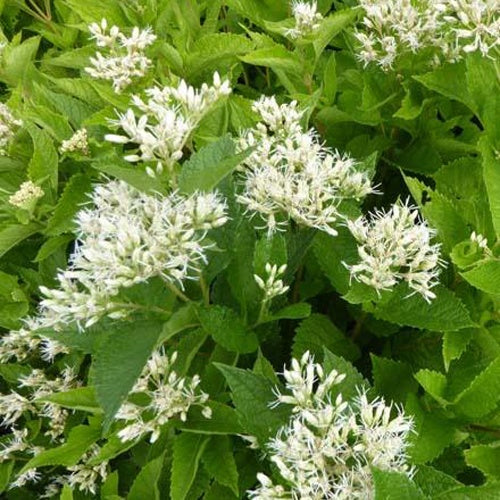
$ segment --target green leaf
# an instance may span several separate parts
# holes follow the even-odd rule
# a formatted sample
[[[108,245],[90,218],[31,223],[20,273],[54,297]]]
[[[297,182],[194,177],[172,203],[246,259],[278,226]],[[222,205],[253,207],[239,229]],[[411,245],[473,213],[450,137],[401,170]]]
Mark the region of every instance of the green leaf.
[[[120,5],[113,2],[103,2],[100,0],[86,0],[84,4],[77,0],[64,0],[66,5],[82,19],[85,23],[89,24],[100,20],[106,18],[109,25],[127,26],[127,21],[123,11]]]
[[[473,337],[476,329],[469,328],[457,331],[445,332],[443,336],[443,359],[446,370],[448,370],[451,362],[456,359],[459,359],[466,349]]]
[[[460,273],[471,285],[487,293],[494,295],[500,295],[500,260],[491,260],[489,261],[482,262],[469,271]]]
[[[316,57],[319,57],[325,48],[335,36],[348,27],[355,21],[359,13],[359,10],[353,9],[343,9],[332,14],[323,19],[318,28],[314,33],[313,40],[313,44],[316,55]]]
[[[0,257],[1,257],[20,242],[32,235],[38,232],[42,227],[36,223],[31,223],[26,225],[16,224],[9,225],[0,230]]]
[[[105,428],[109,427],[115,414],[125,400],[155,347],[161,332],[161,323],[154,321],[136,321],[131,324],[118,324],[112,329],[108,331],[95,351],[93,363],[94,383],[96,390],[97,399],[104,411],[105,417],[104,424]]]
[[[427,369],[422,369],[415,374],[415,378],[426,391],[429,394],[437,401],[443,405],[447,405],[448,403],[445,396],[446,394],[447,380],[445,375],[439,372]]]
[[[254,252],[253,265],[254,273],[262,277],[266,277],[265,267],[267,263],[280,267],[282,265],[287,263],[287,254],[286,239],[279,233],[270,237],[263,235],[256,243]]]
[[[49,218],[45,232],[47,235],[56,236],[66,232],[72,231],[75,227],[73,219],[77,212],[82,209],[82,204],[88,200],[88,194],[92,188],[91,180],[88,176],[81,174],[76,174],[69,179],[59,199],[55,209],[51,217]]]
[[[337,85],[336,63],[335,52],[332,52],[329,57],[324,69],[323,78],[323,85],[322,92],[327,104],[331,105],[334,103],[337,92],[338,84]]]
[[[322,356],[324,348],[339,356],[351,360],[357,359],[360,355],[359,349],[354,342],[348,338],[331,322],[327,316],[318,314],[314,314],[302,322],[297,329],[293,342],[292,353],[295,358],[300,358],[304,352],[309,351],[316,356]]]
[[[435,497],[438,500],[498,500],[498,493],[500,490],[500,485],[499,481],[494,483],[490,483],[480,486],[464,486],[451,490],[445,492]]]
[[[437,498],[438,494],[454,489],[461,486],[461,483],[452,477],[430,466],[420,465],[413,479],[419,488],[427,495],[431,498]]]
[[[210,420],[203,416],[201,408],[194,408],[190,409],[187,421],[179,424],[180,429],[189,432],[212,435],[239,434],[244,432],[239,421],[237,412],[231,407],[215,401],[211,401],[207,403],[212,411],[212,415]]]
[[[194,480],[198,469],[200,459],[209,441],[209,437],[188,433],[182,433],[175,437],[173,448],[173,455],[170,492],[172,500],[183,500],[185,499]]]
[[[489,445],[477,445],[473,446],[469,449],[464,451],[466,463],[470,466],[474,467],[482,471],[489,479],[500,479],[500,444],[498,441]]]
[[[10,482],[12,472],[15,462],[14,460],[8,460],[0,464],[0,493],[3,493],[7,488]]]
[[[294,303],[296,304],[291,304],[276,312],[272,312],[266,319],[266,321],[274,321],[282,319],[298,319],[307,318],[311,313],[311,308],[310,304],[306,303]]]
[[[233,352],[246,353],[254,352],[258,347],[258,341],[254,331],[248,330],[237,314],[233,310],[226,307],[216,305],[198,309],[198,314],[201,324],[205,331],[210,334],[216,342],[226,349]]]
[[[468,311],[462,302],[454,293],[441,285],[432,288],[437,297],[428,303],[418,294],[407,296],[410,292],[405,283],[396,287],[390,295],[388,300],[376,306],[374,312],[375,317],[381,319],[401,325],[407,325],[422,329],[427,329],[435,331],[451,331],[474,326]]]
[[[57,192],[58,182],[58,155],[53,142],[47,132],[31,124],[27,124],[26,127],[33,140],[34,150],[33,155],[28,166],[28,174],[31,180],[36,183],[46,184],[54,194]]]
[[[479,142],[478,146],[483,158],[483,173],[485,186],[487,191],[492,219],[496,234],[500,237],[500,174],[499,161],[495,155],[495,152],[493,148],[488,142],[486,138],[482,137]]]
[[[38,252],[33,262],[41,262],[48,258],[60,249],[63,248],[65,249],[68,243],[74,239],[74,235],[67,235],[67,234],[49,238],[43,243]]]
[[[342,394],[344,400],[349,400],[357,396],[358,392],[361,390],[368,390],[370,387],[368,383],[353,365],[345,359],[330,352],[328,349],[324,348],[324,358],[323,367],[326,374],[334,370],[346,375],[345,379],[341,383],[334,386],[331,392],[333,400],[338,393]]]
[[[103,413],[97,401],[94,387],[89,386],[87,387],[79,387],[63,392],[54,393],[39,399],[41,401],[47,401],[55,403],[65,408],[84,411],[92,413]]]
[[[59,500],[73,500],[73,491],[69,485],[64,485],[62,489],[61,494]]]
[[[163,466],[164,459],[164,455],[162,455],[147,463],[140,471],[137,475],[134,481],[127,497],[127,500],[142,500],[146,499],[151,500],[160,500],[160,492],[158,484]]]
[[[37,36],[33,36],[28,38],[18,45],[7,45],[2,54],[2,63],[0,71],[0,79],[13,88],[23,83],[32,73],[33,67],[32,63],[38,50],[40,44],[41,38]]]
[[[279,428],[287,423],[289,410],[282,405],[274,410],[269,409],[269,404],[277,398],[273,391],[274,385],[266,378],[246,370],[216,363],[217,367],[223,374],[231,389],[233,403],[240,416],[240,421],[246,433],[256,436],[260,443],[264,445],[270,437],[275,435]]]
[[[283,71],[294,74],[301,74],[303,71],[302,65],[297,57],[294,53],[288,51],[284,46],[276,44],[275,46],[258,49],[245,55],[240,57],[240,60],[248,64],[260,66],[268,67],[276,71]]]
[[[289,2],[284,0],[226,0],[226,3],[230,9],[244,17],[259,25],[263,25],[263,21],[279,21],[287,17],[289,10]]]
[[[402,403],[405,401],[409,393],[415,393],[418,385],[414,379],[412,370],[410,366],[403,362],[393,360],[388,358],[384,358],[371,354],[371,358],[373,367],[374,388],[386,398]]]
[[[198,326],[200,324],[195,307],[190,303],[175,311],[167,322],[164,324],[162,332],[159,339],[159,342],[164,342],[184,330]]]
[[[100,438],[101,431],[98,425],[78,425],[71,430],[65,443],[57,447],[44,450],[28,461],[20,471],[22,473],[30,469],[44,466],[59,465],[70,466],[75,465],[90,446]]]
[[[179,191],[190,194],[196,191],[210,192],[228,175],[233,171],[250,152],[249,150],[235,155],[235,145],[229,135],[226,135],[214,142],[210,143],[197,151],[184,163],[179,178]]]
[[[426,500],[425,496],[421,491],[410,479],[406,474],[390,471],[381,470],[374,467],[372,467],[372,474],[375,493],[374,500]]]
[[[230,439],[226,436],[212,436],[203,454],[202,459],[204,465],[206,469],[215,479],[219,484],[229,487],[238,496],[238,470],[233,455]]]
[[[493,360],[485,370],[480,373],[466,389],[457,396],[454,407],[455,411],[471,419],[476,419],[485,416],[496,408],[500,399],[500,356]]]

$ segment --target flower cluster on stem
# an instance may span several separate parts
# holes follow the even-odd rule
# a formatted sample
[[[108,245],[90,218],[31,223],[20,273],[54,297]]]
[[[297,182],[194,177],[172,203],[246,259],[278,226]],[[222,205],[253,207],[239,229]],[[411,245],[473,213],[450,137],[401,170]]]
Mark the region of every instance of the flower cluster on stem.
[[[172,419],[177,418],[185,422],[190,407],[194,405],[201,406],[203,415],[207,418],[211,418],[211,409],[204,405],[208,399],[208,395],[197,389],[201,379],[196,375],[192,377],[180,377],[172,367],[177,358],[176,352],[169,357],[161,350],[157,350],[150,358],[130,394],[133,395],[138,393],[147,395],[149,402],[144,406],[128,401],[124,403],[117,413],[116,419],[125,421],[126,425],[118,434],[121,440],[125,442],[137,439],[150,433],[150,442],[155,442],[159,437],[162,426]]]
[[[440,272],[440,244],[430,243],[435,233],[419,215],[418,210],[407,203],[397,202],[389,211],[377,210],[368,217],[361,217],[353,221],[348,221],[348,227],[358,243],[358,251],[360,262],[348,267],[352,277],[374,288],[379,292],[390,289],[401,281],[406,281],[411,289],[420,294],[428,301],[432,300],[435,296],[431,289],[438,283],[437,278]]]
[[[177,86],[155,87],[145,90],[147,101],[136,95],[132,99],[135,109],[130,108],[116,120],[111,123],[123,130],[124,134],[108,134],[104,138],[111,142],[123,144],[132,143],[138,145],[138,150],[133,154],[129,154],[124,157],[128,162],[136,162],[143,161],[156,163],[156,173],[160,175],[166,167],[171,173],[174,164],[183,157],[183,150],[192,133],[208,110],[222,97],[227,95],[232,91],[228,80],[222,81],[217,71],[213,77],[213,85],[203,84],[199,90],[190,86],[182,79]],[[148,166],[148,173],[154,177],[155,171]]]
[[[292,38],[301,38],[313,34],[319,27],[323,16],[318,12],[316,1],[309,2],[297,1],[292,1],[292,13],[295,20],[295,26],[292,28],[286,31],[286,34]]]
[[[373,486],[370,467],[374,466],[384,470],[397,471],[411,476],[413,472],[407,463],[406,450],[408,446],[408,437],[413,428],[412,420],[405,416],[402,410],[386,403],[381,398],[369,401],[365,392],[361,391],[353,401],[344,401],[340,392],[333,400],[331,396],[332,389],[344,380],[345,376],[334,370],[326,373],[307,351],[300,360],[293,359],[289,370],[283,372],[287,393],[278,392],[277,404],[292,404],[292,415],[289,421],[267,445],[271,462],[276,466],[280,479],[277,485],[265,474],[258,474],[257,478],[260,484],[255,490],[249,492],[250,498],[262,500],[281,499],[360,499],[364,500],[373,498]]]
[[[135,78],[144,77],[152,62],[145,54],[145,49],[155,41],[156,37],[149,28],[142,30],[135,26],[130,36],[126,36],[117,26],[113,26],[108,30],[108,24],[106,19],[102,19],[100,24],[94,23],[89,26],[91,38],[95,40],[97,46],[100,50],[90,60],[91,65],[84,70],[93,78],[108,80],[112,81],[113,88],[116,92],[120,92],[132,83]]]
[[[15,134],[16,128],[22,125],[22,121],[15,118],[7,105],[0,103],[0,155],[6,155],[8,147],[13,139]]]
[[[33,183],[33,182],[29,180],[22,183],[17,191],[9,197],[9,202],[11,205],[25,210],[32,211],[38,200],[43,197],[45,193],[44,193],[43,189]]]
[[[274,97],[263,97],[254,103],[253,108],[261,117],[261,122],[241,136],[239,143],[240,149],[254,148],[251,154],[242,162],[241,173],[243,189],[236,199],[250,211],[258,214],[265,220],[270,235],[291,218],[297,223],[324,231],[334,236],[338,233],[332,226],[343,217],[339,209],[340,203],[346,199],[361,199],[373,191],[370,180],[366,174],[358,170],[356,162],[348,156],[335,151],[330,151],[323,146],[314,130],[304,131],[300,123],[302,116],[295,101],[288,104],[279,105]]]
[[[69,139],[63,141],[59,149],[62,154],[76,152],[80,152],[85,155],[88,155],[89,151],[88,138],[87,130],[85,128],[81,128],[74,133]]]

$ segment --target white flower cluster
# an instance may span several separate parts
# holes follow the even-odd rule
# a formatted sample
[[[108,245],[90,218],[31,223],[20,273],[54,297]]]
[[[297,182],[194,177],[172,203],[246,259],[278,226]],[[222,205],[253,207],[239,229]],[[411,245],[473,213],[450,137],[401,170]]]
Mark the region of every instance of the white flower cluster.
[[[119,93],[125,88],[132,83],[133,79],[144,76],[151,65],[151,61],[145,54],[145,49],[155,41],[156,37],[149,28],[142,30],[134,26],[130,38],[121,32],[117,26],[113,26],[108,30],[108,24],[106,19],[102,19],[100,24],[94,23],[89,26],[91,37],[102,51],[98,51],[90,60],[91,66],[84,68],[91,77],[100,79],[111,80],[115,91]]]
[[[154,87],[146,90],[147,100],[143,100],[138,96],[133,96],[132,102],[141,114],[137,119],[135,110],[129,109],[112,123],[122,128],[126,135],[109,134],[104,137],[108,141],[122,144],[133,143],[138,145],[138,151],[134,154],[130,154],[124,157],[128,162],[151,161],[157,162],[156,173],[161,173],[165,167],[171,170],[175,162],[180,160],[183,155],[183,149],[191,134],[208,110],[221,98],[231,93],[230,83],[227,79],[222,82],[217,71],[213,77],[213,86],[203,84],[199,90],[187,85],[185,81],[181,80],[177,87]],[[148,169],[149,174],[154,176],[154,170]]]
[[[295,26],[288,30],[284,33],[292,38],[301,38],[313,34],[319,27],[323,17],[317,10],[317,5],[316,1],[309,2],[295,1],[292,4],[292,13],[295,19]]]
[[[374,288],[378,291],[389,289],[402,280],[407,282],[410,288],[419,293],[428,301],[436,297],[431,288],[437,284],[437,277],[440,272],[440,244],[432,244],[431,240],[435,234],[434,230],[428,227],[427,223],[419,218],[418,210],[412,206],[398,202],[389,211],[377,210],[369,218],[361,217],[353,221],[348,221],[348,227],[358,243],[358,252],[361,262],[348,267],[352,277]]]
[[[2,448],[0,450],[0,463],[2,463],[6,460],[13,459],[15,453],[24,451],[31,447],[31,445],[27,439],[29,433],[27,428],[22,429],[18,429],[12,428],[12,433],[10,438],[5,442],[1,444]]]
[[[78,464],[66,468],[70,473],[69,475],[59,478],[59,484],[68,484],[71,489],[79,488],[80,491],[96,495],[98,484],[104,482],[108,475],[107,471],[108,461],[105,460],[95,465],[90,465],[89,462],[92,458],[96,457],[100,451],[100,449],[97,445],[93,445],[81,458]]]
[[[155,351],[149,360],[131,392],[131,395],[139,393],[148,395],[149,400],[148,404],[143,406],[127,401],[122,405],[115,418],[126,421],[126,426],[117,434],[123,442],[137,439],[147,434],[151,434],[150,439],[151,444],[158,439],[163,425],[173,418],[178,418],[182,421],[186,421],[188,409],[195,404],[203,407],[202,414],[207,418],[211,418],[211,409],[204,405],[208,399],[208,395],[196,389],[201,381],[197,375],[190,377],[179,377],[172,367],[177,358],[177,353],[173,354],[170,358],[162,351]]]
[[[76,131],[71,138],[63,141],[59,149],[61,154],[76,152],[80,152],[86,156],[89,152],[88,138],[87,129],[83,128]]]
[[[43,197],[45,193],[44,193],[43,189],[36,185],[30,180],[22,183],[17,191],[9,197],[9,203],[17,208],[21,208],[27,210],[32,210],[38,200]]]
[[[289,290],[289,286],[285,285],[284,284],[281,278],[286,271],[287,265],[285,264],[279,267],[276,265],[271,265],[270,263],[266,263],[265,270],[267,276],[263,278],[256,274],[254,274],[254,278],[258,286],[264,293],[264,302],[269,302],[274,298],[285,293]]]
[[[0,155],[6,155],[8,147],[14,137],[16,127],[22,126],[22,121],[15,118],[6,104],[0,103]]]
[[[42,370],[35,369],[28,375],[19,378],[19,388],[24,392],[30,393],[26,396],[14,391],[9,394],[0,394],[0,417],[2,425],[11,426],[21,418],[26,411],[30,412],[41,418],[47,418],[48,429],[45,434],[55,440],[63,434],[65,425],[69,412],[65,409],[56,404],[39,400],[55,393],[68,391],[69,389],[77,387],[76,375],[70,368],[66,368],[61,372],[61,376],[54,379],[49,379]]]
[[[500,43],[500,10],[498,0],[359,0],[365,12],[363,22],[364,28],[356,33],[356,37],[360,43],[359,59],[366,65],[374,61],[385,70],[391,69],[397,57],[405,53],[416,53],[428,48],[433,49],[436,63],[442,60],[457,61],[467,53],[479,51],[483,56],[488,56]]]
[[[89,327],[105,315],[115,318],[125,315],[129,304],[118,304],[112,300],[120,290],[159,276],[169,283],[176,282],[182,287],[182,281],[193,276],[193,271],[198,271],[200,263],[206,261],[205,253],[211,245],[204,240],[208,230],[219,227],[226,222],[225,204],[215,193],[195,194],[186,198],[174,192],[167,196],[144,194],[122,181],[112,181],[96,187],[92,195],[94,207],[79,211],[76,222],[79,239],[68,269],[58,273],[59,289],[39,288],[45,297],[40,301],[39,327],[59,327],[74,322],[80,327]]]
[[[344,402],[340,393],[333,402],[329,394],[332,388],[346,377],[334,370],[326,375],[320,364],[314,363],[313,358],[307,351],[300,360],[293,359],[290,370],[284,370],[285,385],[290,394],[278,394],[278,403],[293,405],[292,417],[289,422],[268,445],[270,460],[276,465],[283,484],[276,484],[264,474],[258,474],[259,488],[249,492],[251,498],[262,500],[281,499],[321,499],[364,500],[373,498],[373,486],[370,467],[401,472],[411,476],[413,471],[407,464],[408,434],[413,431],[412,420],[404,415],[401,409],[388,405],[381,399],[369,401],[363,392],[352,402]]]
[[[279,105],[274,97],[263,97],[254,103],[253,108],[260,116],[262,120],[256,127],[244,133],[240,139],[238,147],[242,150],[251,147],[256,149],[242,162],[243,191],[236,199],[250,211],[258,213],[266,220],[269,233],[273,232],[289,218],[300,224],[324,231],[334,236],[338,232],[331,226],[343,217],[339,210],[339,204],[345,199],[360,199],[373,191],[370,181],[367,175],[357,170],[355,160],[336,151],[332,152],[323,147],[313,130],[303,131],[300,121],[302,114],[298,109],[295,100],[289,104]]]

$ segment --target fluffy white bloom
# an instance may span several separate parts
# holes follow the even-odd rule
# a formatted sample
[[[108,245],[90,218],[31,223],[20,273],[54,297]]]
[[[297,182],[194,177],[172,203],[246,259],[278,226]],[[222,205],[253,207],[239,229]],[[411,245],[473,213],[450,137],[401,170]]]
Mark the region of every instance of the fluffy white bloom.
[[[27,441],[28,433],[28,428],[22,429],[12,429],[12,434],[9,440],[1,444],[0,455],[0,463],[13,458],[13,454],[24,451],[32,445]]]
[[[22,121],[15,118],[6,104],[0,103],[0,155],[6,155],[8,147],[14,137],[16,128],[22,125]]]
[[[78,151],[86,155],[89,151],[88,146],[88,140],[87,129],[83,128],[76,131],[70,139],[63,141],[59,149],[62,154],[67,153],[76,152]]]
[[[173,418],[178,418],[185,422],[189,408],[194,405],[200,405],[203,409],[202,413],[207,418],[211,417],[210,407],[204,405],[208,399],[208,395],[196,389],[200,382],[200,378],[196,375],[190,378],[178,376],[172,368],[177,356],[175,352],[170,358],[163,352],[156,350],[148,361],[140,377],[132,390],[131,394],[142,393],[148,396],[149,402],[144,407],[129,401],[123,404],[115,417],[120,420],[125,420],[127,424],[118,434],[123,442],[136,439],[146,434],[151,434],[149,442],[155,442],[159,436],[163,425]]]
[[[85,453],[77,465],[66,467],[70,474],[60,479],[72,488],[78,488],[80,491],[96,495],[98,484],[104,482],[108,476],[107,469],[108,461],[103,461],[96,465],[89,465],[89,461],[99,454],[100,449],[97,445],[93,445],[90,450]]]
[[[436,60],[456,61],[469,52],[479,51],[483,56],[487,56],[500,42],[500,10],[498,0],[359,0],[364,10],[363,27],[355,34],[360,44],[359,58],[365,65],[374,62],[386,70],[392,67],[398,57],[405,53],[416,53],[429,48]]]
[[[129,38],[114,25],[108,30],[108,22],[103,18],[100,24],[94,23],[89,26],[91,37],[102,50],[96,53],[94,58],[90,58],[91,66],[85,68],[86,73],[95,78],[111,80],[115,91],[119,92],[132,83],[133,79],[144,76],[151,65],[151,61],[145,54],[145,49],[155,41],[156,37],[149,28],[142,30],[135,26]]]
[[[41,473],[40,473],[35,469],[29,469],[23,473],[18,476],[15,481],[11,482],[9,486],[11,488],[19,488],[25,485],[29,482],[35,482],[39,481],[42,477]]]
[[[428,227],[425,221],[421,220],[417,208],[398,202],[389,211],[377,210],[369,219],[361,217],[354,221],[348,221],[348,227],[358,243],[358,252],[361,262],[348,267],[352,277],[374,288],[378,291],[390,289],[403,279],[415,292],[420,293],[428,302],[436,296],[430,289],[437,284],[437,277],[440,272],[440,245],[430,243],[436,231]]]
[[[278,268],[278,266],[267,263],[265,266],[265,271],[267,276],[263,278],[256,274],[253,276],[259,288],[264,292],[264,301],[268,302],[274,298],[287,292],[290,287],[285,285],[280,277],[285,273],[287,267],[286,263]]]
[[[373,498],[373,489],[370,466],[401,472],[412,476],[412,471],[406,462],[407,437],[413,428],[411,420],[398,408],[386,404],[380,399],[369,402],[365,393],[361,392],[357,398],[350,402],[343,401],[341,393],[333,401],[330,395],[332,388],[343,380],[344,376],[334,370],[326,375],[321,365],[315,363],[311,355],[307,351],[300,360],[293,359],[290,369],[284,371],[287,394],[278,393],[278,403],[293,404],[291,419],[268,444],[270,459],[278,469],[282,484],[275,485],[270,478],[262,474],[257,475],[260,486],[255,490],[249,492],[251,498],[262,500],[284,498],[296,500],[303,499],[357,499],[364,500]],[[397,414],[391,419],[391,413]]]
[[[9,203],[14,206],[20,208],[27,210],[32,210],[38,200],[44,196],[44,191],[38,186],[29,180],[22,183],[17,191],[9,197]]]
[[[169,282],[176,282],[180,284],[199,270],[200,263],[206,261],[205,252],[211,245],[204,239],[208,230],[223,225],[227,220],[224,202],[214,193],[196,194],[186,198],[176,193],[165,196],[144,194],[122,181],[112,181],[96,187],[92,195],[93,207],[80,211],[77,216],[78,244],[71,258],[69,268],[58,275],[59,289],[39,288],[45,297],[40,304],[39,327],[59,327],[74,322],[80,327],[88,327],[105,315],[115,318],[123,316],[127,312],[126,305],[114,303],[112,299],[120,290],[159,276]]]
[[[136,110],[130,108],[123,114],[119,115],[119,119],[111,122],[115,125],[121,127],[126,135],[109,134],[104,137],[108,141],[122,144],[133,143],[138,145],[138,151],[134,154],[128,154],[125,158],[129,162],[148,161],[157,161],[157,173],[161,173],[164,167],[171,169],[174,163],[182,158],[184,147],[191,134],[208,110],[222,97],[228,95],[231,91],[228,80],[222,81],[217,71],[213,77],[213,86],[203,84],[199,90],[188,85],[183,79],[176,87],[170,86],[161,88],[155,87],[146,90],[147,101],[135,95],[132,100]]]
[[[12,330],[0,337],[0,363],[5,363],[9,361],[13,358],[18,362],[24,360],[39,347],[41,340],[32,334],[32,329],[26,326],[17,330]]]
[[[287,30],[286,34],[292,38],[299,38],[310,35],[320,27],[320,21],[324,18],[317,10],[317,5],[316,1],[309,2],[293,1],[292,4],[292,13],[295,19],[295,24],[294,28]]]
[[[322,146],[315,132],[311,130],[304,132],[300,124],[301,114],[295,101],[288,104],[279,105],[274,97],[263,97],[254,103],[253,109],[261,116],[262,121],[253,129],[245,132],[240,139],[239,146],[241,150],[251,147],[255,149],[242,163],[242,176],[243,192],[237,196],[237,200],[266,220],[269,233],[274,231],[288,219],[292,219],[297,223],[324,231],[335,236],[337,231],[332,227],[342,216],[339,212],[339,204],[345,199],[360,199],[373,191],[368,176],[357,170],[356,164],[351,158],[336,151],[332,152]]]

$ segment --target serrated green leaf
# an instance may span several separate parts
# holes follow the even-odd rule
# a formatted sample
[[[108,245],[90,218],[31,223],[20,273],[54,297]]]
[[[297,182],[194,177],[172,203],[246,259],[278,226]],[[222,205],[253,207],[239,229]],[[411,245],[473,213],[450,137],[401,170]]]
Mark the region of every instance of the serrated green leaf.
[[[411,367],[407,364],[403,362],[393,360],[388,358],[384,358],[371,354],[374,384],[375,389],[385,397],[391,400],[403,403],[406,399],[408,394],[415,393],[418,386],[414,379]]]
[[[48,396],[41,398],[40,401],[47,401],[55,403],[65,408],[84,411],[92,413],[103,413],[97,401],[94,387],[89,386],[87,387],[79,387],[63,392],[54,393]]]
[[[158,483],[162,469],[164,458],[163,454],[155,459],[150,461],[140,470],[135,479],[127,496],[127,500],[142,500],[146,499],[151,500],[160,500],[160,492]]]
[[[350,8],[352,9],[345,9],[337,11],[323,19],[318,28],[314,33],[313,42],[314,50],[318,58],[325,48],[335,36],[348,27],[353,24],[359,14],[359,10]]]
[[[461,483],[452,477],[430,466],[420,465],[413,479],[417,486],[421,489],[423,493],[427,495],[431,498],[436,498],[438,494],[454,489],[461,486]]]
[[[269,404],[277,398],[273,391],[274,385],[266,378],[246,370],[216,363],[217,367],[223,374],[231,389],[232,400],[240,416],[240,420],[245,432],[257,437],[260,443],[264,445],[270,437],[275,435],[279,428],[287,423],[289,410],[285,407],[281,406],[274,410],[269,409]]]
[[[275,46],[258,49],[249,53],[244,56],[240,56],[240,60],[248,64],[260,66],[268,67],[276,71],[283,71],[294,74],[302,73],[302,67],[300,62],[295,54],[287,50],[284,46],[276,44]]]
[[[26,225],[16,224],[9,225],[0,230],[0,258],[12,248],[25,239],[41,230],[43,227],[36,223],[31,223]]]
[[[93,362],[94,383],[98,402],[104,411],[105,417],[104,424],[105,428],[109,427],[113,418],[141,373],[157,342],[162,329],[162,324],[156,321],[137,321],[131,324],[118,324],[112,329],[107,331],[103,339],[95,350]]]
[[[189,194],[196,192],[195,191],[210,192],[228,175],[234,170],[249,153],[249,150],[235,155],[235,145],[228,134],[214,142],[210,143],[200,149],[189,158],[183,165],[181,173],[179,177],[179,191]]]
[[[429,304],[418,294],[409,295],[409,288],[405,285],[398,285],[393,291],[388,300],[376,306],[374,312],[375,317],[381,319],[401,325],[405,325],[437,331],[451,331],[474,326],[468,311],[460,299],[451,291],[443,286],[439,285],[432,289],[436,296]]]
[[[238,315],[231,309],[221,306],[213,306],[206,307],[198,309],[198,315],[201,324],[205,331],[219,344],[226,349],[233,352],[246,353],[254,352],[258,347],[258,341],[254,331],[248,330]]]
[[[314,314],[302,322],[296,330],[292,349],[292,353],[295,358],[300,358],[304,352],[309,351],[316,356],[322,356],[324,347],[336,355],[350,360],[354,360],[358,358],[360,354],[359,348],[348,338],[331,322],[327,316],[318,314]]]
[[[372,467],[372,474],[375,492],[374,496],[374,500],[426,500],[425,496],[417,486],[411,480],[407,475],[402,473],[391,471],[382,470]]]
[[[306,303],[294,303],[296,304],[291,304],[276,312],[272,312],[266,320],[267,321],[274,321],[282,319],[298,319],[307,318],[311,313],[311,308],[310,304]]]
[[[471,328],[455,331],[445,332],[443,336],[443,360],[447,371],[452,360],[459,359],[466,349],[473,337],[475,330]]]
[[[471,285],[487,293],[494,295],[500,295],[500,260],[491,260],[489,261],[481,262],[469,271],[460,273]]]
[[[483,163],[483,173],[486,189],[488,196],[493,225],[498,237],[500,233],[500,162],[496,156],[494,150],[485,137],[482,137],[479,142],[479,149],[482,155]]]
[[[33,140],[34,150],[33,155],[28,166],[28,173],[30,178],[33,182],[48,186],[53,194],[57,193],[58,181],[58,155],[53,142],[47,132],[31,124],[27,124],[26,127]]]
[[[476,445],[464,451],[466,463],[470,466],[474,467],[480,470],[489,478],[500,480],[500,443],[496,442],[489,445]]]
[[[229,487],[238,496],[238,472],[232,451],[230,439],[226,436],[212,436],[203,454],[202,459],[205,468],[215,479],[219,484]]]
[[[74,235],[61,235],[53,237],[47,239],[40,248],[33,262],[41,262],[48,258],[56,252],[61,248],[65,247],[68,243],[74,239]]]
[[[441,404],[446,406],[448,403],[445,396],[446,392],[447,382],[446,376],[439,372],[427,369],[422,369],[415,374],[415,378],[425,390],[429,394]]]
[[[194,481],[202,454],[209,441],[209,437],[188,433],[182,433],[175,437],[173,448],[173,454],[170,492],[172,500],[184,500],[187,496],[190,488]]]
[[[189,432],[212,435],[239,434],[244,432],[238,419],[238,415],[234,409],[221,403],[214,401],[210,401],[206,404],[212,409],[212,415],[210,420],[203,416],[201,408],[192,408],[189,412],[187,421],[179,424],[180,429]]]
[[[51,236],[57,236],[63,233],[72,231],[75,227],[73,219],[77,212],[82,209],[82,204],[88,200],[88,195],[92,186],[90,178],[82,174],[76,174],[69,179],[59,199],[55,209],[48,221],[45,233]]]
[[[253,264],[254,273],[262,277],[266,276],[265,268],[266,264],[276,265],[278,267],[287,263],[287,250],[285,238],[280,233],[274,235],[271,237],[263,236],[256,242],[255,246]]]

